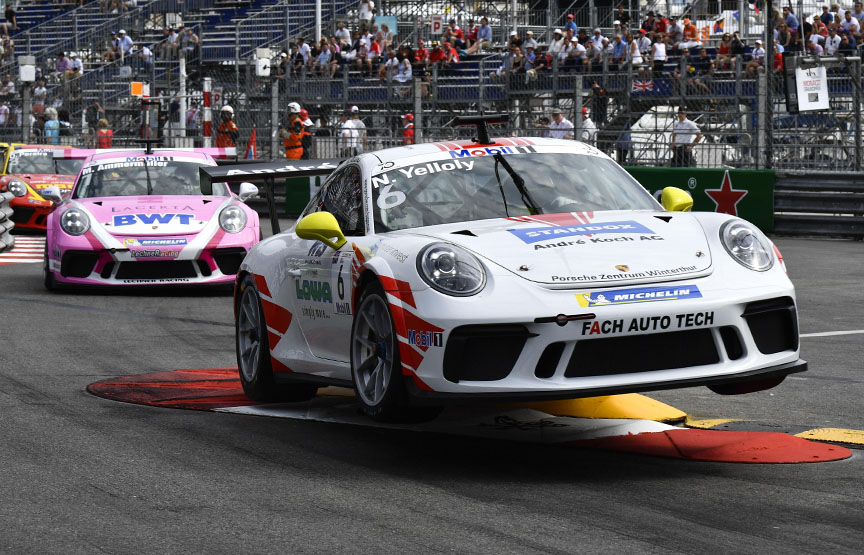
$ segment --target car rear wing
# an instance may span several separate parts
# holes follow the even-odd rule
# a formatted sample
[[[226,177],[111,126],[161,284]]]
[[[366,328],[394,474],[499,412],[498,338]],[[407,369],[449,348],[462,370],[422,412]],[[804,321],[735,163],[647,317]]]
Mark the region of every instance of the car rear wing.
[[[82,159],[93,154],[125,152],[142,152],[142,147],[124,148],[98,149],[88,149],[36,146],[27,146],[26,148],[39,148],[50,149],[54,158],[69,159]],[[211,148],[166,148],[162,149],[158,148],[152,150],[153,153],[168,152],[193,152],[208,155],[217,160],[229,160],[236,157],[236,147],[213,147]]]
[[[328,175],[337,169],[342,162],[341,158],[332,159],[304,160],[293,162],[282,161],[272,162],[248,163],[199,167],[201,194],[211,195],[213,191],[213,183],[224,182],[222,183],[263,182],[270,215],[271,225],[274,234],[279,233],[280,228],[276,211],[273,187],[276,179]]]

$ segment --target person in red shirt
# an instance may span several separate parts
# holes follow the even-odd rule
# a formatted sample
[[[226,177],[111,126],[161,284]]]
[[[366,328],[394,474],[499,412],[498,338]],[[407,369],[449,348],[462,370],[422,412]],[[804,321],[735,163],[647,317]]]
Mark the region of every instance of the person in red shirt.
[[[446,54],[437,41],[432,41],[432,50],[428,54],[426,64],[428,69],[432,64],[438,64],[440,68],[442,63],[446,60]]]
[[[414,119],[414,115],[409,113],[402,116],[403,127],[402,132],[402,145],[410,145],[414,144],[414,125],[413,121]]]
[[[445,58],[442,64],[442,68],[448,68],[452,65],[458,64],[460,60],[459,57],[458,50],[452,46],[448,43],[444,43],[443,50]]]
[[[414,61],[417,63],[421,63],[426,64],[429,56],[429,50],[425,47],[425,43],[422,39],[418,41],[418,47],[414,55]]]
[[[474,24],[474,20],[469,18],[467,28],[465,32],[465,48],[471,48],[477,40],[477,36],[479,28],[478,26]]]
[[[97,148],[102,149],[110,149],[112,144],[113,132],[108,126],[108,121],[104,118],[97,121]]]

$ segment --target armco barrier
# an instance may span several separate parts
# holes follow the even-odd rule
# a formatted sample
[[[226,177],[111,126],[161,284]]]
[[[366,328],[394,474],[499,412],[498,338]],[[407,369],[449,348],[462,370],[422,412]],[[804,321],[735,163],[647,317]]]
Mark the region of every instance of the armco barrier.
[[[766,233],[774,231],[774,194],[775,176],[773,171],[767,170],[672,168],[626,167],[627,171],[657,198],[664,187],[673,186],[688,191],[694,199],[693,211],[707,211],[731,214],[749,221]]]
[[[9,204],[13,196],[10,192],[2,192],[0,195],[0,252],[10,249],[14,246],[15,238],[10,232],[14,227],[14,223],[11,218],[13,210]]]
[[[788,235],[848,237],[858,239],[864,239],[864,176],[857,173],[841,174],[818,173],[802,174],[786,174],[780,173],[777,177],[775,200],[775,232]]]

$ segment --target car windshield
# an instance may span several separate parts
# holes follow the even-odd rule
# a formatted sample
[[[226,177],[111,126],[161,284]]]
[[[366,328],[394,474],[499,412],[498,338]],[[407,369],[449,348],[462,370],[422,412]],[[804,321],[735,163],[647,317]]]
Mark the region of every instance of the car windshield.
[[[12,174],[44,174],[77,175],[83,164],[83,159],[54,159],[50,151],[23,149],[14,151],[11,153],[7,169],[7,173]]]
[[[497,156],[465,157],[415,163],[372,176],[373,209],[376,231],[391,231],[425,226],[504,217],[526,216],[535,213],[551,213],[612,210],[655,210],[661,208],[651,195],[621,167],[607,158],[571,153],[528,153]]]
[[[125,159],[105,159],[92,163],[84,168],[74,194],[74,198],[87,198],[111,196],[176,195],[201,195],[199,172],[199,167],[203,165],[213,165],[197,161],[178,161],[169,156],[158,156],[146,157],[146,167],[144,156],[133,156]],[[224,184],[213,184],[213,196],[227,196],[228,192]]]

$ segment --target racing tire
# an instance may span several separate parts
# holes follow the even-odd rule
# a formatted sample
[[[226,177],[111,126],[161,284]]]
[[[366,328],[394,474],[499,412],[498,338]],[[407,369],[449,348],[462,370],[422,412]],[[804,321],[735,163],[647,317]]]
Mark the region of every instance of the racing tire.
[[[374,420],[388,422],[421,422],[433,419],[440,414],[442,407],[434,406],[411,406],[405,378],[402,374],[397,337],[386,295],[381,286],[376,282],[365,289],[358,303],[351,331],[351,374],[356,396],[364,413]]]
[[[47,238],[46,240],[45,249],[44,253],[43,262],[43,283],[46,290],[51,291],[56,291],[57,287],[56,281],[54,277],[54,273],[49,270],[49,259],[48,255],[49,251],[48,249]]]
[[[252,400],[262,402],[298,402],[312,399],[316,394],[318,385],[306,383],[276,383],[272,368],[267,328],[259,293],[251,276],[246,275],[240,283],[235,318],[235,343],[239,375],[244,392]]]

